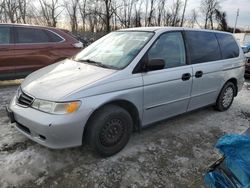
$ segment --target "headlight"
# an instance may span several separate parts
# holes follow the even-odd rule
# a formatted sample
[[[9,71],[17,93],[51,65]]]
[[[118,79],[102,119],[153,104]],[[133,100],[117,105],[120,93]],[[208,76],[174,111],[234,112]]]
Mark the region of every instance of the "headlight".
[[[79,108],[81,104],[81,102],[79,101],[65,102],[59,103],[48,101],[38,99],[34,99],[36,100],[32,103],[32,107],[41,111],[53,114],[68,114],[76,112]]]

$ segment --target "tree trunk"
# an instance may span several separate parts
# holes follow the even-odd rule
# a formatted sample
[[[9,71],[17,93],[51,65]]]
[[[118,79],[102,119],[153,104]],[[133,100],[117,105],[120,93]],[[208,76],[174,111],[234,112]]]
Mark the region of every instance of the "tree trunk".
[[[183,11],[181,21],[180,27],[184,26],[183,25],[185,13],[187,4],[187,0],[185,0]]]

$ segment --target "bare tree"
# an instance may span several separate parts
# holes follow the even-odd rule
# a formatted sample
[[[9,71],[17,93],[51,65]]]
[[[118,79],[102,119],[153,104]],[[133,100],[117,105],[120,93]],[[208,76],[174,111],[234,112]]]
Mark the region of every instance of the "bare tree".
[[[172,10],[172,15],[173,19],[172,17],[172,22],[171,26],[177,26],[180,20],[179,17],[179,15],[182,3],[181,0],[177,0],[173,3]]]
[[[148,26],[152,26],[153,25],[152,22],[153,16],[154,18],[155,4],[156,0],[150,0],[150,7],[148,20],[147,23],[148,21]]]
[[[106,32],[110,32],[111,28],[110,27],[110,21],[111,17],[114,12],[113,13],[112,0],[103,0],[105,4],[105,9],[104,18],[105,16],[104,20],[106,25]]]
[[[78,29],[78,16],[77,18],[78,8],[79,0],[66,0],[64,1],[65,7],[70,18],[71,29],[73,33],[76,33]]]
[[[28,4],[27,0],[18,0],[17,4],[18,6],[18,12],[17,10],[16,14],[20,13],[19,14],[18,18],[22,20],[21,23],[22,21],[25,25],[26,24],[26,20],[27,8],[27,2]]]
[[[226,17],[226,13],[221,11],[217,9],[215,11],[216,19],[217,23],[218,21],[218,29],[223,30],[221,31],[226,31],[228,30],[228,26]]]
[[[169,1],[165,0],[89,0],[0,0],[0,22],[25,23],[32,23],[56,27],[59,21],[59,17],[63,14],[70,22],[70,26],[73,33],[75,33],[81,30],[86,31],[97,32],[102,31],[109,32],[112,30],[125,27],[138,27],[143,25],[148,26],[162,25],[169,26],[178,26],[189,25],[191,28],[199,24],[197,20],[198,14],[194,9],[188,16],[185,15],[188,4],[188,0],[173,0]],[[204,18],[205,28],[214,28],[214,22],[218,23],[219,27],[217,28],[225,30],[226,26],[226,16],[223,12],[219,11],[219,0],[201,0],[200,11],[201,14]],[[64,13],[63,10],[67,10]]]
[[[158,12],[157,25],[160,26],[162,21],[162,17],[165,7],[166,1],[164,0],[159,0],[158,5]]]
[[[96,14],[101,18],[105,25],[105,30],[106,32],[110,32],[111,30],[111,19],[115,14],[117,17],[118,13],[117,15],[117,10],[120,6],[121,5],[116,4],[111,0],[101,0],[101,2],[105,4],[103,4],[104,6],[104,10],[101,8],[97,10]],[[120,20],[122,20],[121,17]]]
[[[43,16],[48,26],[56,27],[57,23],[57,20],[59,16],[62,12],[62,10],[59,11],[59,10],[61,7],[60,3],[59,5],[59,0],[39,0],[39,4],[40,2],[42,16]]]
[[[0,0],[0,22],[5,22],[6,20],[6,15],[4,9],[4,1],[2,0]]]
[[[27,16],[31,14],[27,12],[30,10],[28,5],[30,1],[31,0],[0,0],[0,21],[2,22],[21,23],[27,23]]]
[[[134,10],[135,14],[134,19],[134,26],[137,27],[141,27],[142,26],[141,21],[142,17],[141,13],[141,9],[143,1],[144,0],[142,0],[138,3],[140,4],[134,4]]]
[[[187,3],[188,0],[185,0],[184,3],[183,11],[181,20],[180,27],[184,26],[183,25],[185,13],[186,9]]]
[[[133,7],[137,0],[123,0],[123,15],[120,15],[119,17],[125,27],[129,27],[131,26],[131,22],[132,14]]]
[[[217,0],[201,0],[201,4],[200,9],[201,7],[201,13],[203,14],[204,18],[204,27],[205,29],[209,28],[213,29],[214,28],[213,24],[213,20],[215,15],[215,10],[218,9],[219,9],[219,1]]]
[[[83,0],[79,2],[79,9],[82,21],[83,29],[84,32],[86,29],[86,24],[87,10],[87,2],[88,4],[87,0]]]
[[[12,23],[13,23],[17,22],[18,18],[17,19],[17,14],[18,4],[16,0],[12,1],[14,0],[4,0],[3,3],[4,10],[6,15],[10,21]]]
[[[197,20],[198,14],[196,10],[194,9],[192,9],[190,15],[188,19],[187,18],[188,27],[194,28],[195,25],[199,25],[197,26],[201,27]]]

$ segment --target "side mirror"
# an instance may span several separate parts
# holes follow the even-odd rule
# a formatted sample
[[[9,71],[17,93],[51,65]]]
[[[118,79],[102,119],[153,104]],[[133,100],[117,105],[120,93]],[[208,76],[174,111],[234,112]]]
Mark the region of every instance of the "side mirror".
[[[153,59],[149,60],[146,64],[145,69],[146,67],[146,71],[151,71],[164,69],[165,65],[165,61],[162,59]]]

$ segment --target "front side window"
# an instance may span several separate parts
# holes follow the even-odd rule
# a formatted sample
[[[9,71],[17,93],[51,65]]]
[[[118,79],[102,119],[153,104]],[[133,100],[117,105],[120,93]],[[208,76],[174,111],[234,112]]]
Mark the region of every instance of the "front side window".
[[[216,36],[219,42],[222,53],[223,59],[225,59],[234,58],[239,56],[239,48],[235,40],[232,35],[228,34],[221,33],[217,33]]]
[[[113,32],[103,37],[92,44],[83,50],[75,56],[74,60],[87,63],[92,63],[95,65],[99,65],[108,68],[121,69],[125,67],[132,61],[154,34],[153,32],[149,32],[127,31],[119,31],[117,32]]]
[[[153,59],[163,59],[165,62],[165,68],[170,68],[185,65],[185,48],[184,43],[181,32],[169,32],[171,33],[166,33],[160,36],[157,40],[152,46],[148,52],[148,61],[152,60]]]
[[[5,27],[0,27],[0,45],[3,44],[10,44],[11,43],[10,40],[10,27],[7,27],[3,26]]]
[[[186,33],[186,37],[188,41],[190,54],[191,58],[191,62],[192,64],[201,63],[219,60],[221,59],[220,49],[216,38],[215,34],[211,32],[191,31],[187,31]]]
[[[17,27],[15,28],[17,35],[17,43],[45,43],[50,42],[49,37],[44,30],[40,29],[31,28]]]

